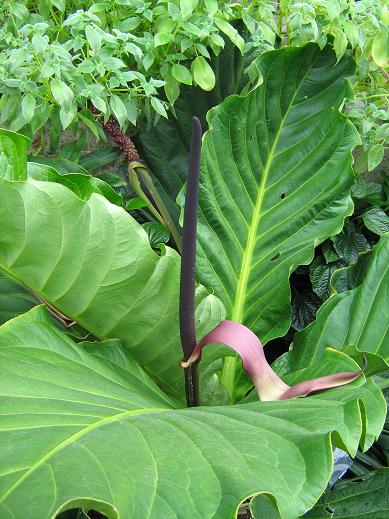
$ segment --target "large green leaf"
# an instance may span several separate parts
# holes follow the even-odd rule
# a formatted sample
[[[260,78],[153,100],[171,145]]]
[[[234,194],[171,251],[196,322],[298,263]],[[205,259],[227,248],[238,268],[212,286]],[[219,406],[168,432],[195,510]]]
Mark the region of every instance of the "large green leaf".
[[[0,270],[27,286],[71,319],[100,338],[120,338],[143,367],[161,382],[177,392],[182,389],[182,370],[177,366],[181,355],[178,325],[178,303],[180,256],[167,246],[159,255],[151,249],[147,234],[137,222],[121,208],[114,205],[98,194],[93,194],[85,202],[64,186],[56,183],[31,180],[24,182],[10,182],[0,177],[0,219],[2,226],[0,241]],[[197,292],[197,320],[199,336],[213,328],[224,316],[224,310],[219,300],[200,286]]]
[[[20,181],[31,178],[53,182],[60,183],[72,190],[81,198],[86,199],[94,192],[100,193],[104,196],[111,202],[117,205],[122,205],[122,197],[115,192],[108,184],[103,181],[88,174],[86,170],[74,163],[66,160],[66,166],[69,170],[64,169],[61,160],[48,159],[44,157],[30,157],[28,162],[27,151],[31,143],[30,139],[22,135],[4,129],[0,129],[0,176],[9,180]]]
[[[83,174],[87,174],[87,169],[78,164],[67,159],[53,159],[43,156],[28,156],[28,162],[33,163],[42,164],[55,169],[59,174],[64,175],[69,173],[72,174],[76,173]]]
[[[110,343],[76,345],[49,321],[44,307],[37,307],[28,313],[5,324],[0,330],[2,415],[1,428],[0,517],[4,519],[23,517],[30,519],[51,519],[61,510],[79,507],[96,509],[115,519],[136,518],[171,519],[179,517],[205,519],[225,519],[235,517],[237,507],[247,496],[263,493],[274,495],[284,519],[293,519],[310,508],[324,489],[332,470],[331,440],[354,455],[359,443],[366,449],[380,432],[385,417],[385,401],[373,381],[363,382],[363,377],[354,384],[312,397],[280,402],[258,402],[226,407],[203,407],[180,410],[137,365],[126,350]],[[355,363],[349,359],[348,366],[355,370]]]
[[[314,246],[341,230],[345,216],[352,213],[353,204],[349,193],[353,180],[351,149],[359,142],[355,127],[338,111],[344,99],[350,92],[348,83],[344,78],[352,73],[353,65],[347,57],[336,64],[335,54],[328,47],[321,51],[315,43],[299,48],[286,48],[263,54],[258,63],[264,83],[244,97],[232,96],[207,114],[210,127],[203,140],[200,201],[198,275],[201,282],[213,287],[226,306],[228,318],[245,324],[257,334],[265,344],[270,339],[284,334],[290,325],[289,301],[290,297],[288,278],[295,266],[309,263],[313,256]]]
[[[361,284],[354,289],[334,295],[319,310],[316,321],[294,337],[293,348],[289,355],[292,368],[313,365],[319,362],[324,352],[327,347],[335,348],[360,358],[360,352],[368,352],[368,374],[377,373],[386,369],[389,362],[389,341],[387,311],[389,278],[389,234],[385,234],[373,249],[367,264],[363,261],[362,267],[365,272],[365,276]]]
[[[371,474],[366,480],[355,483],[349,483],[345,482],[333,490],[326,491],[312,510],[303,517],[314,519],[323,519],[327,518],[348,519],[352,517],[356,518],[371,519],[384,519],[389,517],[389,496],[388,492],[389,484],[389,467]]]

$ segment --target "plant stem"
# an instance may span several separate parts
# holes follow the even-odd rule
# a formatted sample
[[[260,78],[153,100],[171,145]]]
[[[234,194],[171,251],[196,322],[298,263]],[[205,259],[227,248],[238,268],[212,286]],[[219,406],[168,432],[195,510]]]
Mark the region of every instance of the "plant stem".
[[[165,223],[161,215],[155,208],[147,196],[142,189],[139,179],[134,169],[133,165],[138,163],[130,163],[128,167],[128,174],[130,183],[136,195],[144,200],[147,204],[148,209],[153,215],[161,224]]]
[[[383,94],[376,94],[368,96],[360,97],[356,97],[356,99],[361,100],[376,98],[385,97],[389,97],[389,94],[385,93],[381,93]]]
[[[196,260],[196,241],[197,219],[200,167],[201,138],[202,132],[199,119],[194,116],[193,121],[186,195],[185,199],[182,250],[180,286],[180,330],[181,342],[184,355],[183,361],[188,360],[196,345],[195,314],[195,282]],[[199,404],[199,394],[197,370],[196,363],[185,369],[185,381],[188,408]]]
[[[186,398],[188,407],[194,407],[199,405],[199,382],[197,368],[197,364],[193,364],[188,367],[184,369],[185,381]]]

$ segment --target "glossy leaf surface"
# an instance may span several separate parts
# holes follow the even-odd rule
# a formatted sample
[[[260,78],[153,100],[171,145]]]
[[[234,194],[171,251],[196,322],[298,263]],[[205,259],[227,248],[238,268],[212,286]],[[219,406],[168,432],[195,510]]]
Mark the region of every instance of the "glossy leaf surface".
[[[322,52],[316,44],[310,44],[300,48],[286,48],[263,54],[258,63],[264,82],[245,97],[231,96],[207,114],[210,128],[203,140],[198,242],[198,278],[212,287],[226,306],[228,318],[243,323],[258,335],[263,343],[286,332],[290,322],[288,277],[295,266],[308,263],[312,259],[314,246],[341,230],[345,216],[350,214],[353,207],[349,191],[353,181],[351,150],[358,141],[355,128],[338,110],[349,90],[346,78],[352,71],[352,63],[345,57],[336,64],[335,54],[327,47]]]

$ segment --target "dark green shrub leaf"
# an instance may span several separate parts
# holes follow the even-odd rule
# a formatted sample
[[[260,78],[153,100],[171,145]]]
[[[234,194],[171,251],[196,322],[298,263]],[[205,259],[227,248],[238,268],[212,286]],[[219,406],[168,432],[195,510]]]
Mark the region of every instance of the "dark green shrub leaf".
[[[321,299],[316,294],[307,290],[298,292],[292,295],[291,321],[291,325],[296,331],[300,331],[310,324],[315,319],[316,313],[321,304]]]
[[[376,234],[380,236],[384,234],[389,231],[389,217],[381,208],[377,207],[373,207],[362,214],[362,218],[365,225],[369,230]]]
[[[166,244],[170,238],[170,234],[168,230],[165,226],[158,222],[148,222],[142,226],[144,228],[148,235],[151,247],[156,247],[160,244]]]
[[[348,223],[342,232],[332,238],[333,245],[338,256],[347,263],[356,263],[359,254],[370,249],[370,247],[364,235],[356,231],[355,227],[350,223]]]

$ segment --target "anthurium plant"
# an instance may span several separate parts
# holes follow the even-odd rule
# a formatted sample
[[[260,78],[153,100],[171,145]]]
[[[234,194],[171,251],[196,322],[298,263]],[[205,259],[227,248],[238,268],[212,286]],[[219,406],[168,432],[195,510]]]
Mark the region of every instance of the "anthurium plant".
[[[209,129],[201,139],[199,122],[195,119],[184,213],[182,256],[167,244],[153,248],[143,227],[122,206],[117,194],[102,181],[80,173],[60,174],[49,166],[27,161],[28,139],[18,134],[0,130],[0,272],[0,288],[9,291],[15,317],[0,307],[1,403],[0,518],[52,519],[69,509],[96,510],[111,519],[150,518],[234,518],[244,500],[264,494],[283,519],[295,519],[311,509],[325,490],[333,468],[333,445],[354,456],[358,448],[368,450],[383,428],[386,408],[382,393],[373,376],[387,369],[389,350],[384,319],[378,309],[384,305],[389,241],[384,233],[364,263],[365,281],[328,299],[312,325],[297,336],[291,350],[270,366],[263,345],[286,332],[290,321],[289,275],[298,265],[311,262],[315,246],[341,231],[345,218],[352,213],[352,148],[359,142],[355,128],[339,111],[345,97],[352,91],[347,80],[354,66],[346,56],[338,60],[332,50],[310,44],[267,52],[257,63],[264,82],[245,96],[232,95],[208,113]]]

